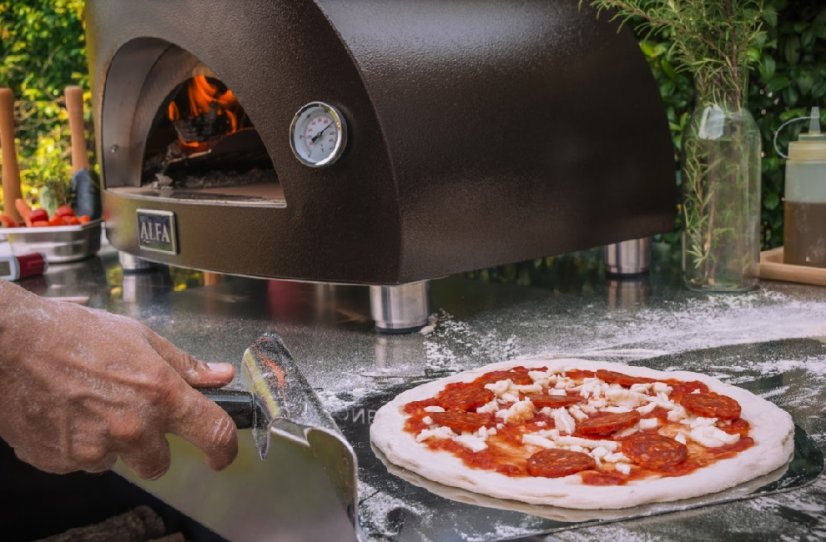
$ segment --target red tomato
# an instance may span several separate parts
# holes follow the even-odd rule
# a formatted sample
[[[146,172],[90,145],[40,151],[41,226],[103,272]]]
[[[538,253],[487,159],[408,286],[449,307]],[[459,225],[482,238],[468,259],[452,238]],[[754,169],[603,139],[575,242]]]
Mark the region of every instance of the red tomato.
[[[64,222],[65,220],[67,224],[72,225],[76,225],[80,224],[80,220],[75,216],[72,216],[68,217],[64,217]]]
[[[55,210],[55,215],[60,216],[75,216],[75,213],[71,206],[67,205],[61,205]]]
[[[83,224],[89,223],[91,219],[90,218],[88,215],[82,215],[79,217],[79,221],[82,225]]]
[[[9,216],[5,214],[0,214],[0,225],[3,227],[11,228],[17,226],[16,222]]]
[[[44,221],[48,223],[49,218],[48,214],[45,210],[41,209],[33,209],[30,214],[29,219],[33,226],[35,222]]]
[[[58,216],[56,214],[49,218],[48,222],[49,226],[58,226],[63,225],[63,221],[62,217]]]
[[[49,222],[44,220],[38,220],[32,222],[32,227],[47,227],[49,226]]]

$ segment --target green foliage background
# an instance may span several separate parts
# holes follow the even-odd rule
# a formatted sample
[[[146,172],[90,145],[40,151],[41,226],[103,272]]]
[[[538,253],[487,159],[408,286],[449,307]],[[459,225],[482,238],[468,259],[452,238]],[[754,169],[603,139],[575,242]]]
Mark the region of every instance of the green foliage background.
[[[36,203],[41,188],[49,183],[68,184],[71,175],[69,130],[63,96],[65,86],[76,84],[85,89],[88,148],[92,148],[89,81],[85,56],[85,40],[81,20],[84,0],[0,0],[0,86],[10,87],[15,95],[17,150],[24,198]]]
[[[17,96],[17,120],[18,150],[25,196],[35,201],[41,187],[51,179],[67,183],[70,174],[68,130],[62,92],[66,85],[77,84],[88,90],[89,83],[84,52],[85,44],[82,23],[83,0],[0,0],[0,85],[11,87]],[[772,145],[773,131],[785,120],[807,114],[811,105],[822,105],[826,96],[826,4],[819,0],[766,0],[765,41],[757,70],[751,75],[748,105],[760,126],[763,137],[763,245],[767,248],[782,244],[784,160],[774,152]],[[641,36],[641,47],[659,84],[675,144],[675,163],[679,157],[680,136],[692,108],[693,88],[690,76],[675,69],[668,36]],[[530,282],[530,277],[550,264],[553,257],[479,272],[491,280]],[[800,126],[781,134],[779,141],[783,149],[799,130]],[[672,244],[680,242],[677,231],[663,235],[663,240]],[[87,133],[91,141],[91,126],[87,92]]]

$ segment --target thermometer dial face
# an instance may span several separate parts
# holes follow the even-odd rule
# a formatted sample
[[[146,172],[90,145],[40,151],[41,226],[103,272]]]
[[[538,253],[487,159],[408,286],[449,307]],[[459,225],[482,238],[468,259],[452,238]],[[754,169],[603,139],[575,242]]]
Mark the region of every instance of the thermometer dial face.
[[[300,109],[293,118],[290,129],[290,142],[293,153],[300,162],[310,167],[324,167],[332,164],[340,157],[344,150],[346,143],[346,126],[343,115],[334,107],[322,102],[311,102]]]

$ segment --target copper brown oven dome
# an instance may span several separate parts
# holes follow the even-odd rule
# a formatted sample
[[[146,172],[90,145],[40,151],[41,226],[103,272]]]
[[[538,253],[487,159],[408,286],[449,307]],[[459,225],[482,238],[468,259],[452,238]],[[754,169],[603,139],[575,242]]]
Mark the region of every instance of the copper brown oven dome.
[[[656,85],[631,33],[617,28],[577,0],[520,2],[482,1],[411,2],[306,0],[166,2],[89,0],[86,13],[98,141],[104,180],[108,235],[115,247],[150,260],[226,273],[336,282],[399,284],[509,262],[570,251],[672,230],[675,211],[674,161],[667,123]],[[240,146],[257,157],[257,164],[242,163],[237,178],[220,190],[191,187],[153,188],[144,166],[156,143],[158,111],[168,123],[169,95],[199,74],[222,92],[230,90],[256,134]],[[302,125],[308,139],[339,144],[339,156],[326,167],[307,167],[291,150],[291,126],[302,107],[315,102],[329,105],[345,122],[318,136],[332,121]],[[174,217],[176,250],[149,251],[139,237],[139,209]],[[269,177],[249,183],[248,172],[267,170]],[[207,161],[207,173],[224,165]]]

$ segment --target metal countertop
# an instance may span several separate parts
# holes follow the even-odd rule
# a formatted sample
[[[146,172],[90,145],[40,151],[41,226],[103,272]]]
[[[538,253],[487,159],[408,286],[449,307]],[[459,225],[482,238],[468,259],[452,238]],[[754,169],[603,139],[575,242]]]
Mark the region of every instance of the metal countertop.
[[[687,292],[675,279],[674,260],[655,253],[650,279],[621,281],[607,279],[599,268],[575,255],[557,258],[541,287],[494,284],[456,276],[433,281],[431,292],[435,324],[429,333],[394,336],[376,334],[370,320],[367,288],[225,277],[215,286],[184,287],[165,270],[124,276],[114,251],[106,245],[98,256],[78,263],[53,265],[46,275],[25,280],[18,284],[45,297],[88,297],[90,306],[135,317],[193,354],[208,361],[231,361],[238,364],[245,348],[266,330],[277,330],[326,407],[337,420],[368,424],[372,412],[363,410],[364,399],[424,378],[433,378],[470,367],[524,355],[548,353],[617,360],[659,368],[676,367],[711,374],[758,393],[790,412],[794,420],[826,453],[826,345],[826,288],[763,281],[755,292],[733,295],[704,295]],[[547,539],[576,540],[723,540],[736,537],[780,539],[826,539],[826,476],[822,475],[811,485],[793,491],[675,513],[556,532]],[[392,538],[398,527],[387,517],[388,505],[363,504],[361,518]],[[502,537],[519,537],[520,532],[502,533]],[[755,344],[801,338],[810,340]]]

